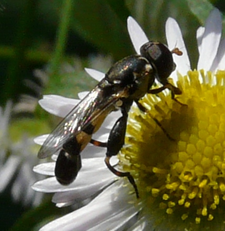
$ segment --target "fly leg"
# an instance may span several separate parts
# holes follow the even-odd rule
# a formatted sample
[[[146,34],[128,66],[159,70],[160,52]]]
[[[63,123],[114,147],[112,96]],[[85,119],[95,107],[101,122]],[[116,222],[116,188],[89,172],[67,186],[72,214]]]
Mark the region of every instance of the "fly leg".
[[[91,138],[90,143],[91,143],[96,146],[101,147],[107,147],[107,142],[103,142],[92,139]]]
[[[137,198],[139,198],[139,195],[136,183],[135,183],[134,179],[130,173],[131,172],[121,172],[115,169],[110,163],[110,158],[113,156],[117,155],[124,143],[125,131],[126,133],[127,117],[128,115],[126,111],[122,107],[122,117],[121,117],[117,120],[110,133],[109,136],[107,144],[107,150],[105,160],[105,162],[110,171],[116,175],[120,177],[127,177],[129,181],[133,187],[135,191]]]
[[[171,141],[175,141],[168,133],[163,127],[157,119],[153,117],[149,114],[151,117],[162,130],[164,132],[168,139],[173,140]],[[148,110],[138,101],[135,101],[135,102],[137,105],[140,111],[145,112]]]
[[[182,103],[175,98],[175,95],[179,95],[182,94],[182,91],[178,88],[167,82],[166,84],[165,84],[161,87],[155,89],[151,89],[147,92],[153,94],[157,94],[161,92],[166,89],[169,89],[171,93],[171,98],[182,106],[187,106],[187,105]]]
[[[138,100],[135,100],[136,105],[138,106],[139,110],[145,113],[147,110]]]
[[[128,115],[126,111],[122,107],[122,117],[119,118],[116,122],[111,131],[109,135],[108,142],[103,142],[92,139],[90,141],[93,145],[101,147],[106,147],[107,149],[106,157],[105,158],[105,162],[109,170],[116,175],[120,177],[127,177],[129,181],[134,188],[137,198],[139,198],[139,194],[138,191],[137,186],[132,175],[128,172],[121,172],[115,169],[110,163],[110,158],[113,156],[117,155],[124,143],[125,131],[126,133],[127,117]]]
[[[168,89],[170,90],[172,95],[172,99],[174,99],[175,95],[179,95],[182,94],[182,91],[178,88],[174,86],[168,82],[161,87],[154,89],[152,89],[148,90],[148,93],[155,94],[157,94],[163,91],[163,90]]]

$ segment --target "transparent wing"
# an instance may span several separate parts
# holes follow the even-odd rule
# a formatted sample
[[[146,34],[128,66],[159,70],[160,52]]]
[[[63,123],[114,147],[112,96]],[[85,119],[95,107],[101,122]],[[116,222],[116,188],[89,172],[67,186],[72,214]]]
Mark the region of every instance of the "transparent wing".
[[[115,109],[115,105],[118,100],[122,97],[126,95],[126,90],[121,91],[106,98],[102,96],[102,91],[97,85],[93,90],[78,103],[68,114],[60,123],[55,129],[47,138],[40,149],[38,155],[39,158],[45,158],[53,154],[59,150],[65,142],[67,140],[71,137],[75,136],[81,131],[85,129],[89,124],[95,120],[97,120],[100,115],[104,113],[108,114]]]

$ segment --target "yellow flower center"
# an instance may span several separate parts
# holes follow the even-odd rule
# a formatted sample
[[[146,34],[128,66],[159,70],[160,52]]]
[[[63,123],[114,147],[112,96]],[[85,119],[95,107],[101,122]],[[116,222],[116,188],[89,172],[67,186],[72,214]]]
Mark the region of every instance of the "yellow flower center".
[[[119,156],[123,169],[130,172],[134,177],[137,184],[141,200],[145,202],[145,206],[153,215],[156,210],[161,210],[169,217],[174,215],[176,220],[179,215],[181,221],[189,221],[195,224],[215,220],[215,214],[225,214],[225,98],[225,71],[219,71],[214,75],[210,72],[205,73],[202,71],[190,71],[186,77],[179,76],[177,84],[182,91],[182,95],[175,97],[181,104],[171,99],[171,95],[164,91],[157,95],[147,94],[140,103],[147,109],[147,113],[142,112],[134,105],[129,116],[125,145]]]

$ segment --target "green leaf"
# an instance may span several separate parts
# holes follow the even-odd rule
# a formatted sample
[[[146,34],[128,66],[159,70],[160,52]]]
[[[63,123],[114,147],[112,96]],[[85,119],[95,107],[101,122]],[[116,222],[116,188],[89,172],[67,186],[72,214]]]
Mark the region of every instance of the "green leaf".
[[[204,25],[204,24],[210,13],[214,8],[214,7],[209,1],[205,0],[187,0],[189,6],[194,15],[196,16],[201,24]],[[225,18],[223,14],[222,17],[222,30],[224,34],[225,28]]]
[[[122,21],[126,22],[127,18],[130,14],[130,12],[126,6],[125,1],[123,0],[118,1],[112,0],[106,0],[111,8],[121,21]]]
[[[93,79],[85,72],[84,67],[90,67],[89,63],[86,59],[72,58],[71,59],[67,59],[67,61],[59,66],[59,72],[54,74],[55,75],[50,75],[49,82],[45,89],[45,93],[43,94],[52,94],[61,95],[65,97],[77,98],[77,94],[82,91],[88,91],[92,89],[96,84],[97,82]]]
[[[187,0],[188,4],[190,9],[193,13],[198,19],[201,24],[203,25],[208,17],[210,12],[212,11],[214,7],[213,6],[209,1],[205,0]]]
[[[124,20],[128,15],[122,16],[123,12],[128,13],[128,11],[124,9],[124,5],[121,9],[121,13],[120,11],[114,11],[122,5],[119,0],[120,6],[113,3],[108,4],[107,1],[101,0],[96,0],[92,1],[88,0],[75,0],[74,3],[73,16],[73,20],[71,24],[72,28],[74,29],[87,40],[93,43],[99,49],[103,51],[110,52],[117,59],[121,58],[129,54],[131,50],[131,46],[128,35],[126,27],[126,20]]]

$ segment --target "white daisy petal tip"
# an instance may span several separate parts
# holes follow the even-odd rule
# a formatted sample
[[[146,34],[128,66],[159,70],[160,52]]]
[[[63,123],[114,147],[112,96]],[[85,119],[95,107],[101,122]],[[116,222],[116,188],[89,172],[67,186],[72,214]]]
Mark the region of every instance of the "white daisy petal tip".
[[[216,8],[214,8],[211,12],[208,18],[210,20],[216,21],[220,21],[222,24],[222,19],[221,12]]]
[[[222,18],[221,14],[219,10],[215,8],[211,12],[205,23],[205,29],[201,39],[200,37],[201,47],[199,48],[200,52],[197,67],[198,70],[204,69],[207,70],[212,70],[213,62],[215,59],[217,54],[221,39],[222,31]],[[198,39],[198,43],[199,45],[199,41]]]
[[[93,78],[98,81],[99,81],[105,77],[105,73],[99,71],[91,68],[84,68],[84,69],[86,72],[88,74]]]
[[[40,99],[38,102],[39,104],[43,109],[51,114],[56,115],[58,115],[58,109],[52,101],[53,100]]]
[[[128,32],[130,36],[131,40],[135,50],[139,55],[140,53],[140,47],[144,44],[149,41],[145,33],[140,26],[136,21],[135,19],[130,16],[129,16],[127,20],[127,26]]]
[[[45,110],[51,114],[61,117],[65,117],[68,112],[79,102],[79,100],[70,98],[64,97],[57,95],[44,95],[43,98],[38,101],[39,105]]]
[[[174,18],[169,17],[166,22],[165,28],[166,32],[166,37],[169,49],[172,50],[177,47],[181,52],[182,50],[182,55],[178,56],[179,55],[174,54],[173,58],[176,65],[177,66],[176,71],[178,71],[181,75],[186,74],[189,69],[190,71],[190,62],[186,48],[183,38],[181,30],[177,22]],[[174,73],[173,71],[172,77],[174,78],[177,76],[175,71]]]
[[[35,166],[33,167],[33,171],[36,173],[47,176],[54,176],[55,162],[46,162],[48,163],[43,163]]]
[[[179,25],[178,24],[174,18],[169,17],[166,22],[165,27],[166,37],[168,46],[170,50],[175,49],[173,48],[177,47],[178,43],[178,39],[180,39],[177,36],[178,33],[180,37],[181,32],[180,31]]]
[[[34,142],[39,145],[43,145],[44,141],[47,139],[48,135],[49,134],[44,134],[46,135],[37,136],[39,137],[34,138]]]

